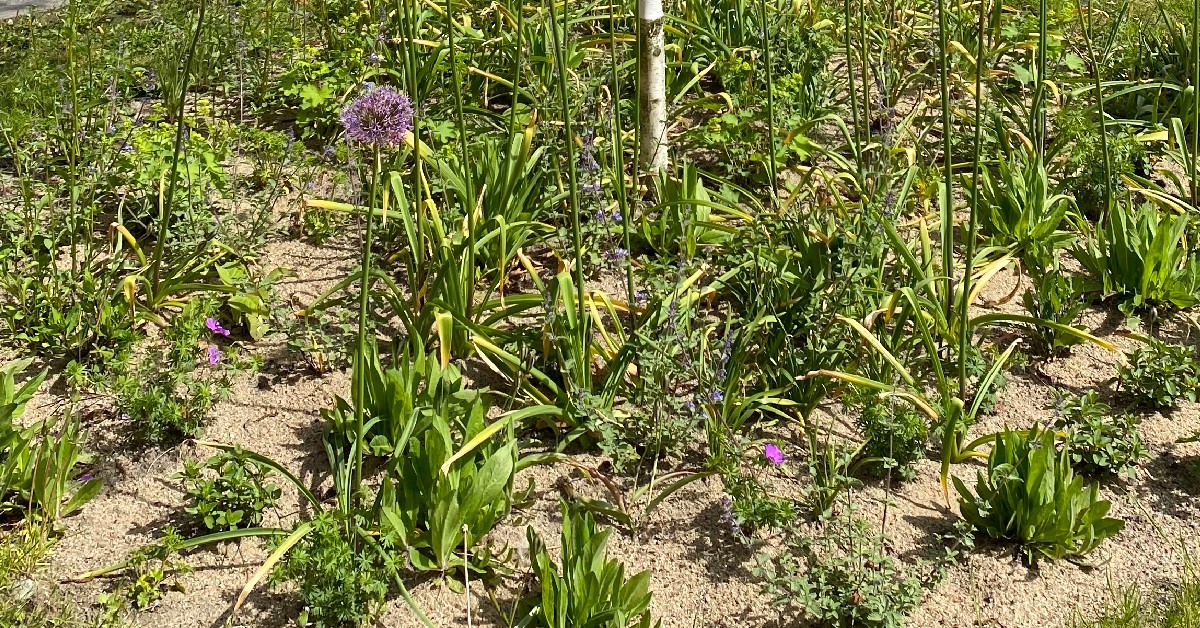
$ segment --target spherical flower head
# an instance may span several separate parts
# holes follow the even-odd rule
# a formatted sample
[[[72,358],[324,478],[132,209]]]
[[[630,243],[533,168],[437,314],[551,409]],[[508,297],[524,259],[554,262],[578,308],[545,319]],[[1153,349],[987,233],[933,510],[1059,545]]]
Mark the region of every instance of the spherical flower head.
[[[775,465],[779,465],[783,464],[785,460],[784,455],[780,449],[774,443],[767,443],[764,447],[764,457],[770,462]]]
[[[342,111],[341,121],[351,139],[362,144],[378,148],[395,148],[403,142],[405,136],[413,127],[413,107],[410,99],[389,86],[371,86],[361,95],[349,103]]]

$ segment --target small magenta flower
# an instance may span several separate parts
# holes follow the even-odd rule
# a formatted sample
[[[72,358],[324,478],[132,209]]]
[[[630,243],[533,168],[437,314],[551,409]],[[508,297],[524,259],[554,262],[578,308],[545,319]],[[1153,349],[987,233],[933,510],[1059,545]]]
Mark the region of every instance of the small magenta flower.
[[[218,347],[211,345],[207,349],[207,354],[208,362],[210,366],[215,366],[219,362],[221,357],[221,353]]]
[[[351,139],[362,144],[378,148],[395,148],[403,142],[405,136],[413,127],[413,107],[410,99],[389,86],[371,86],[360,96],[349,103],[342,111],[341,121]]]
[[[230,331],[222,327],[220,323],[215,318],[207,317],[206,324],[207,328],[215,334],[226,336],[230,336]]]
[[[784,463],[785,459],[784,455],[780,449],[773,443],[767,443],[764,447],[763,453],[765,458],[773,464],[776,465],[780,465]]]

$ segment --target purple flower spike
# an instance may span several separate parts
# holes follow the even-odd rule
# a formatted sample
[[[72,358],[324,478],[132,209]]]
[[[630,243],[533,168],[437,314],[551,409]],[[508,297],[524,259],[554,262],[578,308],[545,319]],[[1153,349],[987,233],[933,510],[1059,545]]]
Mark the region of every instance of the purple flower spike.
[[[220,323],[216,319],[209,317],[206,321],[207,328],[215,334],[226,336],[230,336],[230,331],[222,327]]]
[[[621,247],[617,247],[607,252],[604,255],[610,262],[619,262],[625,259],[628,255],[628,251]]]
[[[784,455],[780,449],[773,443],[767,443],[764,447],[764,457],[774,465],[780,465],[784,463],[785,459]]]
[[[207,354],[208,362],[210,366],[215,366],[219,361],[221,357],[221,353],[218,347],[210,345],[207,350]]]
[[[351,139],[365,145],[380,148],[395,148],[401,144],[405,136],[413,127],[413,107],[410,98],[387,86],[372,86],[361,95],[346,106],[341,115],[341,121]]]

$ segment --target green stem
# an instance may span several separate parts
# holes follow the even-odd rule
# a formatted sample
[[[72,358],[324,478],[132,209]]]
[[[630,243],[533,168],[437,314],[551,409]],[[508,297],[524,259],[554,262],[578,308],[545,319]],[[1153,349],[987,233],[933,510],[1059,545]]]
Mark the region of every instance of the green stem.
[[[373,234],[373,208],[378,199],[379,183],[382,168],[379,147],[374,147],[373,152],[373,168],[370,197],[367,202],[368,211],[363,213],[365,224],[361,255],[361,269],[359,311],[356,352],[357,356],[354,378],[356,393],[354,400],[355,436],[354,484],[352,488],[351,511],[355,510],[359,504],[362,481],[364,437],[363,430],[367,390],[366,378],[368,348],[367,337],[367,326],[369,318],[369,288],[371,268],[371,250]]]
[[[1046,118],[1045,106],[1047,73],[1048,23],[1048,13],[1049,9],[1047,0],[1040,0],[1039,9],[1039,35],[1037,48],[1036,71],[1036,85],[1031,112],[1031,132],[1038,157],[1044,160],[1045,152]]]
[[[467,219],[467,232],[464,242],[466,249],[466,262],[461,270],[467,274],[468,281],[464,282],[468,290],[463,309],[468,320],[472,320],[472,311],[474,307],[475,250],[476,222],[476,194],[474,177],[470,173],[470,158],[463,106],[462,83],[456,56],[455,37],[456,24],[452,9],[452,0],[446,0],[447,40],[451,62],[456,119],[459,133],[460,162],[463,169],[468,175],[465,179],[467,198],[463,200]]]
[[[949,60],[948,24],[946,0],[938,0],[939,42],[939,74],[941,105],[943,176],[944,190],[942,194],[940,223],[942,269],[944,292],[944,304],[946,320],[950,322],[953,318],[953,234],[954,218],[952,188],[952,142],[951,107],[948,70]]]
[[[866,33],[866,23],[867,19],[866,4],[864,0],[859,0],[859,42],[861,70],[861,78],[863,89],[863,94],[864,148],[870,145],[872,140],[871,127],[871,110],[872,106],[871,93],[871,75],[869,69],[869,46]],[[869,168],[869,156],[864,155],[864,164]]]
[[[622,227],[623,245],[626,251],[632,251],[631,236],[631,219],[627,191],[625,184],[625,166],[622,140],[621,96],[620,82],[617,70],[618,65],[617,44],[615,35],[616,27],[616,9],[625,5],[614,3],[610,8],[609,25],[610,68],[613,91],[613,128],[612,139],[615,166],[614,189],[622,217]],[[629,315],[629,325],[632,334],[636,324],[634,274],[632,260],[626,260],[626,293]]]
[[[517,126],[517,102],[519,90],[521,84],[523,43],[524,13],[523,0],[518,0],[517,5],[516,40],[514,49],[513,70],[513,79],[511,91],[510,118],[510,133],[515,133]]]
[[[975,252],[977,221],[979,206],[979,182],[981,171],[982,143],[982,132],[983,126],[981,122],[983,77],[985,65],[986,47],[985,25],[987,14],[987,2],[980,0],[978,19],[979,32],[976,56],[974,117],[975,125],[970,212],[968,219],[967,231],[964,235],[964,275],[962,281],[959,321],[959,347],[958,351],[959,385],[958,395],[960,399],[967,399],[968,378],[966,354],[971,338],[971,331],[968,323],[973,264]],[[973,417],[963,417],[967,421]]]
[[[766,79],[767,111],[768,156],[769,176],[769,197],[772,209],[776,209],[777,183],[776,143],[773,89],[773,77],[767,14],[767,0],[761,0],[761,26],[763,41],[763,50]]]
[[[850,0],[844,0],[844,17],[845,21],[844,28],[846,64],[848,79],[848,89],[851,103],[852,119],[854,130],[854,142],[857,146],[852,148],[858,169],[862,171],[861,145],[860,140],[862,127],[855,83],[854,61],[852,51],[851,4]]]
[[[567,15],[563,16],[561,34],[560,23],[555,6],[556,0],[549,0],[551,26],[558,73],[558,89],[563,121],[566,158],[570,190],[570,206],[572,222],[572,236],[574,251],[573,267],[577,294],[576,296],[581,337],[582,349],[587,360],[578,370],[585,378],[590,380],[590,327],[585,304],[585,280],[583,270],[583,260],[581,226],[579,206],[579,189],[574,150],[574,136],[571,121],[566,75],[567,67],[563,39],[566,35]],[[580,382],[585,390],[590,390],[590,381]]]
[[[169,214],[167,208],[172,204],[178,180],[178,164],[182,152],[185,127],[184,110],[192,64],[202,29],[208,0],[200,0],[196,25],[182,70],[182,77],[180,81],[180,94],[176,112],[177,122],[166,197],[159,202],[158,230],[151,263],[151,289],[157,294],[159,287],[159,280],[165,243],[168,234]],[[152,295],[151,302],[157,301],[157,295]]]
[[[1197,180],[1197,161],[1200,157],[1200,0],[1193,0],[1193,6],[1191,26],[1192,80],[1192,106],[1193,122],[1191,131],[1192,141],[1190,167],[1191,195],[1193,207],[1200,207],[1200,184]]]

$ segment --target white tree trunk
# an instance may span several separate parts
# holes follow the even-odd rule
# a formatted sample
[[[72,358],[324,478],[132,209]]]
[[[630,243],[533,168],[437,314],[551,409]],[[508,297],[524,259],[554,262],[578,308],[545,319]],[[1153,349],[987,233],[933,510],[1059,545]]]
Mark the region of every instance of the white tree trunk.
[[[640,30],[638,63],[640,79],[639,105],[640,143],[640,161],[642,169],[649,173],[654,173],[667,166],[666,107],[665,60],[662,0],[641,0],[639,14]]]

